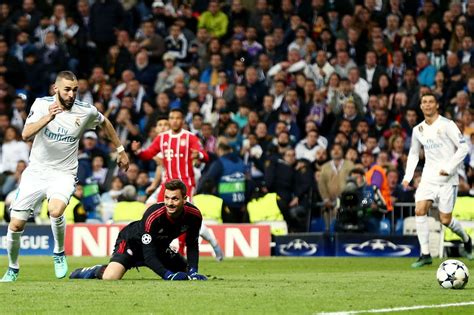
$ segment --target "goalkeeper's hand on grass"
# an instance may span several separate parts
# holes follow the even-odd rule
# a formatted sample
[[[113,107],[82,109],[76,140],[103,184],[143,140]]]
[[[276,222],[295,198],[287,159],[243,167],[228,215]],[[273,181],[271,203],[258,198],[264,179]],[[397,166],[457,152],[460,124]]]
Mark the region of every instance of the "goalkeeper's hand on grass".
[[[174,273],[170,271],[168,271],[164,274],[163,279],[164,280],[174,281],[183,280],[191,280],[190,276],[184,272],[178,272]]]
[[[196,269],[192,268],[191,267],[188,273],[188,274],[192,281],[193,280],[207,280],[207,277],[201,274],[198,274]]]

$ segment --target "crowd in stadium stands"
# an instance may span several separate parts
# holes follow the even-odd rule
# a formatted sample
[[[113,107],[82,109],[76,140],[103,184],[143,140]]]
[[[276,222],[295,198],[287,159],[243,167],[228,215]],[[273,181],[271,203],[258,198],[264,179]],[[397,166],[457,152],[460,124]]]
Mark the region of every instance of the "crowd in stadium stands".
[[[74,214],[76,221],[90,218],[106,221],[113,217],[114,204],[123,200],[144,202],[153,190],[149,187],[155,177],[156,161],[140,161],[130,151],[131,141],[138,140],[146,147],[156,137],[155,124],[173,108],[184,110],[186,128],[198,135],[210,157],[210,163],[198,165],[198,194],[220,194],[225,201],[222,218],[223,222],[249,222],[246,204],[254,198],[272,194],[291,231],[307,231],[307,218],[334,214],[336,200],[345,192],[349,175],[360,175],[355,185],[376,186],[384,199],[384,209],[401,215],[397,202],[412,202],[421,175],[418,171],[409,190],[402,189],[400,184],[406,164],[412,129],[423,117],[419,107],[420,94],[431,91],[438,97],[441,113],[456,122],[472,149],[460,170],[459,194],[474,195],[474,0],[435,1],[381,0],[259,0],[195,1],[167,0],[77,0],[53,1],[17,0],[0,3],[0,126],[1,158],[0,195],[9,204],[28,159],[30,144],[21,141],[20,134],[34,98],[52,94],[51,85],[58,71],[69,69],[79,77],[78,99],[93,104],[112,121],[133,162],[126,173],[120,173],[111,161],[114,157],[102,132],[90,131],[85,134],[80,147],[78,185]],[[236,164],[244,165],[245,187],[227,201],[222,183],[223,170]]]

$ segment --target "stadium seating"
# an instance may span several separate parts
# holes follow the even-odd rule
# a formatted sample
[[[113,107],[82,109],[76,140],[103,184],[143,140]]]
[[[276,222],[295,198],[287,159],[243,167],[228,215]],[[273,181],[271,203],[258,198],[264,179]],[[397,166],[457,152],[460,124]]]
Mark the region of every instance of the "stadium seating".
[[[474,197],[458,197],[455,206],[453,210],[453,217],[460,221],[461,224],[468,234],[474,239]],[[441,252],[440,253],[440,258],[447,254],[446,253],[447,248],[457,246],[461,243],[461,238],[449,229],[450,228],[443,227],[443,240],[444,240]]]
[[[266,195],[260,198],[254,198],[248,203],[247,208],[249,214],[249,218],[251,223],[262,224],[266,224],[270,225],[271,229],[271,233],[274,235],[284,235],[288,234],[288,228],[287,224],[282,215],[278,207],[277,202],[278,197],[276,193],[267,193]]]
[[[5,207],[5,203],[4,201],[0,201],[0,221],[2,221],[4,217]]]
[[[113,220],[115,222],[129,222],[139,220],[143,217],[143,213],[145,212],[145,204],[141,202],[135,201],[122,201],[117,203],[114,209]]]

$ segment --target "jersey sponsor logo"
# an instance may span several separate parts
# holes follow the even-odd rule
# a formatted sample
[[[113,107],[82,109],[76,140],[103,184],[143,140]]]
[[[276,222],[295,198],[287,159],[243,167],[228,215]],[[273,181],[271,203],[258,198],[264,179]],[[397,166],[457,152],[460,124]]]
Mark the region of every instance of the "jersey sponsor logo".
[[[73,142],[77,141],[77,138],[71,135],[66,134],[69,132],[66,129],[59,127],[57,133],[53,132],[47,128],[44,129],[44,133],[46,137],[52,140],[59,142],[73,143]]]
[[[164,150],[164,157],[168,160],[172,159],[174,155],[174,153],[173,149],[168,149]]]
[[[438,149],[443,147],[443,144],[441,143],[437,143],[432,139],[427,139],[427,141],[425,145],[424,144],[424,149],[427,150]]]
[[[144,245],[147,245],[151,243],[152,239],[151,235],[149,234],[143,234],[141,240]]]

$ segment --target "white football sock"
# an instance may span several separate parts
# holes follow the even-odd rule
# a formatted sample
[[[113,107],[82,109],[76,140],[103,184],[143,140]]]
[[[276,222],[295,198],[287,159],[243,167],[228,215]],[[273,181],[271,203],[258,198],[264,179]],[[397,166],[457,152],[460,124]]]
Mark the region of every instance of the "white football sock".
[[[205,224],[202,224],[201,227],[200,231],[200,235],[202,238],[210,243],[212,247],[214,247],[218,245],[217,241],[213,235],[211,234],[209,230]]]
[[[423,215],[425,216],[416,216],[415,220],[416,224],[417,234],[421,249],[421,253],[424,255],[428,255],[430,254],[429,247],[429,226],[428,222],[427,215]]]
[[[22,236],[23,231],[17,232],[12,231],[9,227],[7,233],[7,250],[9,262],[9,267],[12,268],[19,269],[18,256],[19,256],[20,244],[21,234]]]
[[[452,231],[460,237],[462,238],[463,242],[467,242],[469,239],[468,235],[462,227],[459,221],[457,220],[453,217],[449,225],[448,226]]]
[[[60,253],[64,252],[64,245],[65,233],[66,221],[64,215],[60,215],[62,216],[56,217],[58,218],[50,217],[51,225],[51,227],[54,238],[54,248],[53,253]]]

